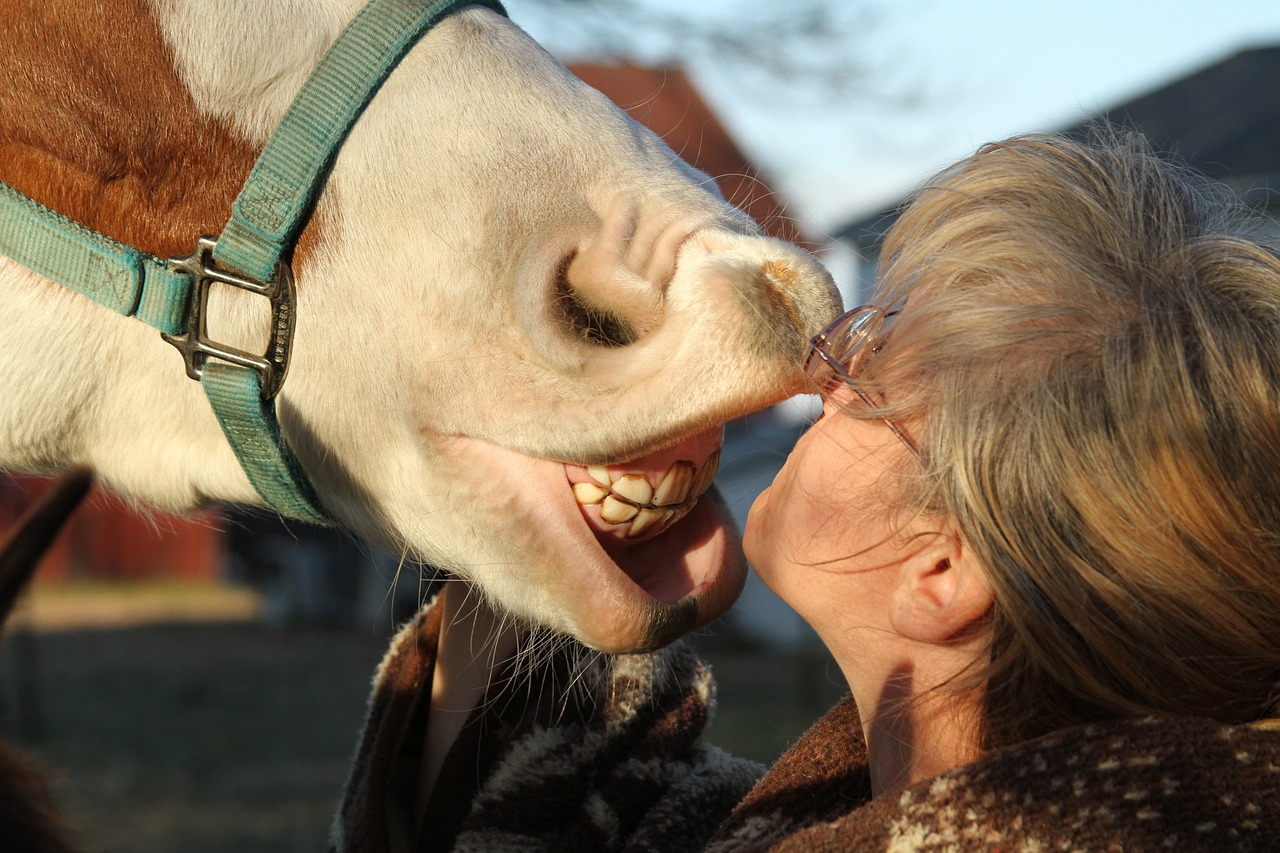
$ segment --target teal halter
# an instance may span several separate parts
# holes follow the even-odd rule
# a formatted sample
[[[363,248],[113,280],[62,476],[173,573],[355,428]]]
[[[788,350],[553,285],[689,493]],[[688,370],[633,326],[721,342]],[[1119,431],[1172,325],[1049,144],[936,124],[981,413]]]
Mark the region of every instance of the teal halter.
[[[293,278],[288,259],[344,139],[378,89],[414,44],[436,23],[466,5],[480,5],[506,16],[499,0],[441,0],[425,3],[400,0],[371,0],[331,46],[270,138],[232,207],[230,217],[219,238],[202,237],[189,257],[164,260],[127,246],[70,220],[0,182],[0,253],[126,316],[134,316],[156,328],[182,353],[189,376],[200,381],[226,436],[250,482],[268,505],[287,517],[325,524],[330,521],[309,481],[282,436],[273,403],[287,373],[294,323]],[[221,283],[268,297],[273,313],[267,352],[258,356],[209,340],[204,317],[208,292],[213,283]]]

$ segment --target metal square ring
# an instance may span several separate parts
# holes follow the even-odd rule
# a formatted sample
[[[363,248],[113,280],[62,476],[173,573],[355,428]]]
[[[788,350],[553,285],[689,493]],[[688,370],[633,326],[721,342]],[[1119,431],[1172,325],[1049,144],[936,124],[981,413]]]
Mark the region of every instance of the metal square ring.
[[[264,400],[274,398],[282,386],[287,372],[291,350],[295,315],[293,274],[287,262],[278,264],[271,281],[260,282],[216,265],[212,257],[217,238],[206,235],[200,238],[196,249],[190,256],[170,258],[170,269],[190,275],[193,282],[192,296],[183,333],[177,335],[162,333],[162,337],[182,353],[188,377],[201,380],[206,360],[214,358],[255,371],[259,376]],[[269,298],[271,310],[271,327],[266,352],[259,356],[208,338],[207,321],[208,297],[211,288],[216,282]]]

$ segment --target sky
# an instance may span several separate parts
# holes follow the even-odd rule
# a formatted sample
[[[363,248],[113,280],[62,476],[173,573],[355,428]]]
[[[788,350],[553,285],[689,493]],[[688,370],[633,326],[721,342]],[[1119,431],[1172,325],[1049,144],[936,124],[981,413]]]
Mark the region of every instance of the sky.
[[[741,147],[769,178],[792,214],[820,236],[893,203],[924,178],[985,142],[1015,133],[1056,129],[1160,86],[1245,48],[1280,43],[1280,0],[1074,0],[1070,3],[1024,0],[899,0],[886,6],[881,24],[865,37],[860,34],[847,49],[871,56],[887,93],[904,84],[921,93],[917,106],[894,108],[855,98],[826,102],[809,96],[789,98],[784,89],[767,101],[742,90],[720,68],[695,66],[688,69]],[[1280,81],[1260,81],[1259,97],[1280,97]],[[554,37],[530,27],[531,34],[553,47]],[[522,23],[516,2],[508,4],[517,23]]]

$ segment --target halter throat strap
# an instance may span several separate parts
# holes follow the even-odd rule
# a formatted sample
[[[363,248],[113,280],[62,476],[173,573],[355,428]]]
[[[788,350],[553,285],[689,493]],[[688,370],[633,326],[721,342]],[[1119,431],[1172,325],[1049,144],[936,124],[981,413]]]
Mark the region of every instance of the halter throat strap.
[[[232,207],[230,217],[219,238],[201,237],[191,256],[164,260],[121,243],[70,220],[0,182],[0,253],[126,316],[134,316],[157,329],[182,353],[188,375],[200,381],[227,439],[252,485],[268,505],[284,516],[319,523],[332,522],[282,434],[274,402],[287,374],[294,322],[293,276],[288,261],[346,136],[379,88],[415,43],[437,23],[465,6],[482,6],[507,16],[499,0],[370,0],[330,47],[273,133]],[[266,354],[249,354],[209,339],[204,317],[208,291],[215,282],[252,292],[271,301],[272,323]]]

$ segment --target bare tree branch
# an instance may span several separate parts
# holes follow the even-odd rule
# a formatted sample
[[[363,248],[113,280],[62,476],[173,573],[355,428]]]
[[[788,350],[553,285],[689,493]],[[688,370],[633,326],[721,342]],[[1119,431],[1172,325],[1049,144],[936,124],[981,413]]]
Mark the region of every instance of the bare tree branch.
[[[767,98],[785,89],[788,99],[809,93],[819,98],[855,95],[860,101],[900,105],[914,101],[914,96],[901,86],[885,85],[886,67],[893,59],[875,42],[891,9],[870,0],[790,0],[786,3],[743,0],[733,3],[657,0],[512,0],[508,4],[516,20],[527,25],[556,53],[568,59],[596,61],[621,58],[649,64],[717,66],[746,92]]]

